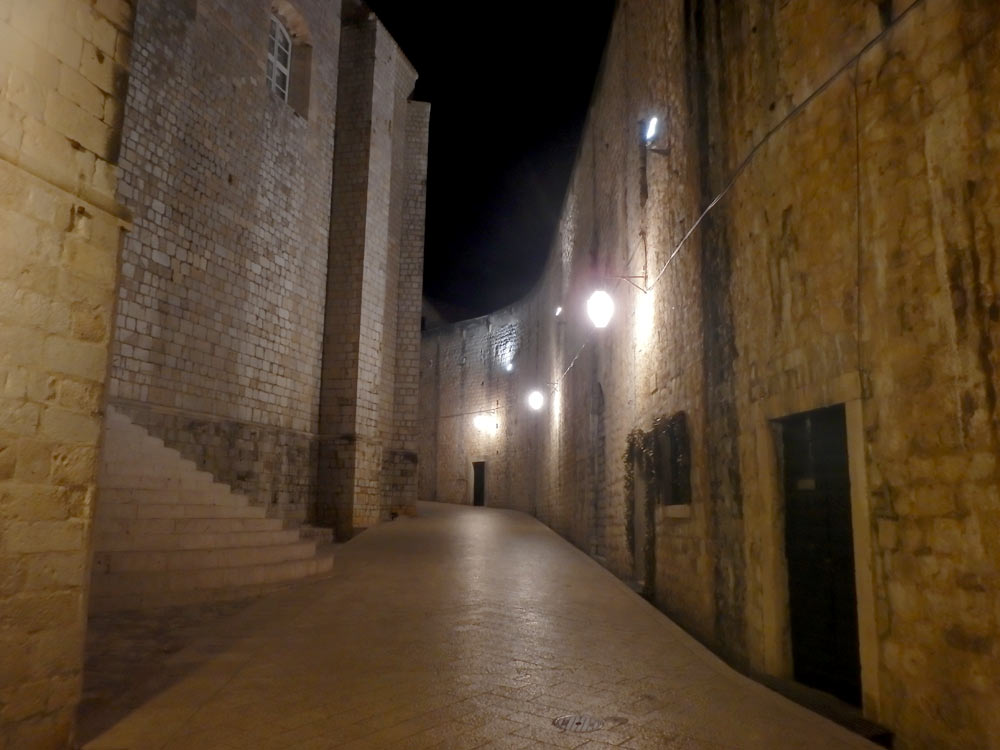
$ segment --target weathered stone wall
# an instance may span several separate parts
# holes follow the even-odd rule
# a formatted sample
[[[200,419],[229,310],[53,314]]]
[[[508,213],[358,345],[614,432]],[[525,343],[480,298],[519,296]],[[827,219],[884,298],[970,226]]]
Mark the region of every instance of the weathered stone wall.
[[[101,405],[104,393],[120,242],[126,214],[115,200],[115,173],[132,22],[132,5],[124,0],[83,1],[0,2],[0,746],[12,748],[63,748],[71,741],[74,709],[80,692],[91,525],[93,515]]]
[[[965,1],[744,3],[627,0],[618,10],[547,272],[526,300],[499,314],[424,334],[421,422],[428,450],[421,467],[421,497],[469,503],[472,461],[487,455],[487,503],[530,510],[626,579],[640,570],[627,537],[626,435],[676,411],[687,411],[691,426],[692,502],[687,510],[654,507],[654,587],[656,603],[739,667],[791,677],[783,511],[773,424],[782,417],[842,402],[846,409],[864,712],[895,730],[900,748],[998,747],[1000,486],[997,467],[1000,318],[997,253],[999,148],[994,119],[1000,88],[994,53],[1000,46],[1000,5]],[[609,329],[595,332],[582,316],[585,297],[598,285],[613,293],[618,310]],[[529,388],[548,385],[549,404],[533,423],[523,401]],[[496,413],[496,434],[472,437],[471,414],[488,409]],[[649,151],[640,143],[640,124],[656,114],[666,128]],[[507,330],[515,331],[513,348],[528,355],[509,374],[501,368]]]
[[[417,470],[419,445],[418,406],[420,383],[420,342],[424,236],[426,211],[427,151],[429,138],[430,104],[411,100],[407,105],[405,166],[404,175],[406,181],[403,207],[396,323],[396,372],[393,408],[394,433],[389,456],[385,462],[383,486],[390,508],[399,512],[408,512],[414,508],[418,490]]]
[[[265,79],[270,1],[220,0],[194,3],[148,0],[137,9],[133,75],[125,115],[120,198],[135,214],[135,229],[125,243],[110,385],[112,403],[140,424],[223,481],[281,515],[304,519],[315,485],[315,434],[317,429],[340,32],[339,4],[308,0],[293,3],[297,17],[284,20],[312,48],[309,106],[302,114],[268,90]]]
[[[422,233],[412,224],[424,187],[422,159],[426,159],[427,110],[408,102],[417,74],[378,20],[365,13],[345,24],[341,60],[340,102],[334,171],[326,322],[323,357],[323,382],[319,421],[321,435],[318,519],[335,526],[344,537],[415,504],[415,485],[403,492],[412,463],[401,446],[408,416],[397,422],[396,405],[406,406],[405,392],[414,390],[413,331],[419,324],[420,282],[404,274],[422,270]],[[422,129],[422,139],[409,135],[409,122]]]

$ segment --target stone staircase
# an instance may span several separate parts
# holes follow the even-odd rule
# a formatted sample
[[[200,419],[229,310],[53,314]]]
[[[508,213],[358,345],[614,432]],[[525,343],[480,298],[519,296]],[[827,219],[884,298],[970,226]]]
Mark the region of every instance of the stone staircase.
[[[139,427],[110,407],[105,420],[104,446],[99,473],[90,610],[96,612],[157,607],[251,596],[293,581],[320,576],[333,569],[332,546],[315,533],[301,536],[299,528],[286,528],[282,520],[266,517],[264,508],[250,505],[247,498],[235,493]]]

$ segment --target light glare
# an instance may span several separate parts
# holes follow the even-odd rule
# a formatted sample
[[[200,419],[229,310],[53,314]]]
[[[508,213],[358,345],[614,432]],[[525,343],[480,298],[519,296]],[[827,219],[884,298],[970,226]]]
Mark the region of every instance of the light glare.
[[[513,364],[508,362],[505,366],[505,368],[507,372],[511,372],[513,369]]]
[[[614,301],[606,291],[598,290],[591,295],[587,302],[586,308],[588,316],[596,328],[605,328],[609,323],[614,313]]]
[[[555,314],[556,316],[560,316],[562,312],[563,308],[561,306],[557,306],[555,310]]]
[[[486,432],[491,430],[493,426],[493,421],[489,416],[482,414],[474,416],[473,423],[474,427],[482,432]]]
[[[531,409],[537,411],[543,407],[544,403],[544,395],[539,391],[534,389],[528,396],[528,404]]]
[[[651,142],[656,137],[658,129],[658,117],[652,117],[648,122],[645,138],[646,142]]]

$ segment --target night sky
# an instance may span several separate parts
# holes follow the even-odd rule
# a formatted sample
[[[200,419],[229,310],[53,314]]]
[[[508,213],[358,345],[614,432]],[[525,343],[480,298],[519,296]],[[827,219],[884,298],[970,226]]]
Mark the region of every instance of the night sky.
[[[519,299],[538,279],[546,261],[612,15],[614,0],[546,0],[518,5],[447,0],[368,0],[369,7],[377,14],[420,74],[413,98],[432,102],[424,293],[454,319],[487,313]]]

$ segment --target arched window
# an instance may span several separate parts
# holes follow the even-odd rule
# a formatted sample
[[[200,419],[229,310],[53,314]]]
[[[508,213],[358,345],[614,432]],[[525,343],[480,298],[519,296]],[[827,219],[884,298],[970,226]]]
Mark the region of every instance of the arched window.
[[[284,25],[276,15],[272,14],[270,18],[270,25],[267,67],[267,78],[270,89],[284,101],[288,101],[288,95],[292,57],[292,44],[291,37]]]
[[[289,105],[301,116],[307,117],[309,108],[312,47],[309,31],[303,17],[288,0],[274,0],[269,21],[269,36],[267,66],[267,80],[269,89]]]

